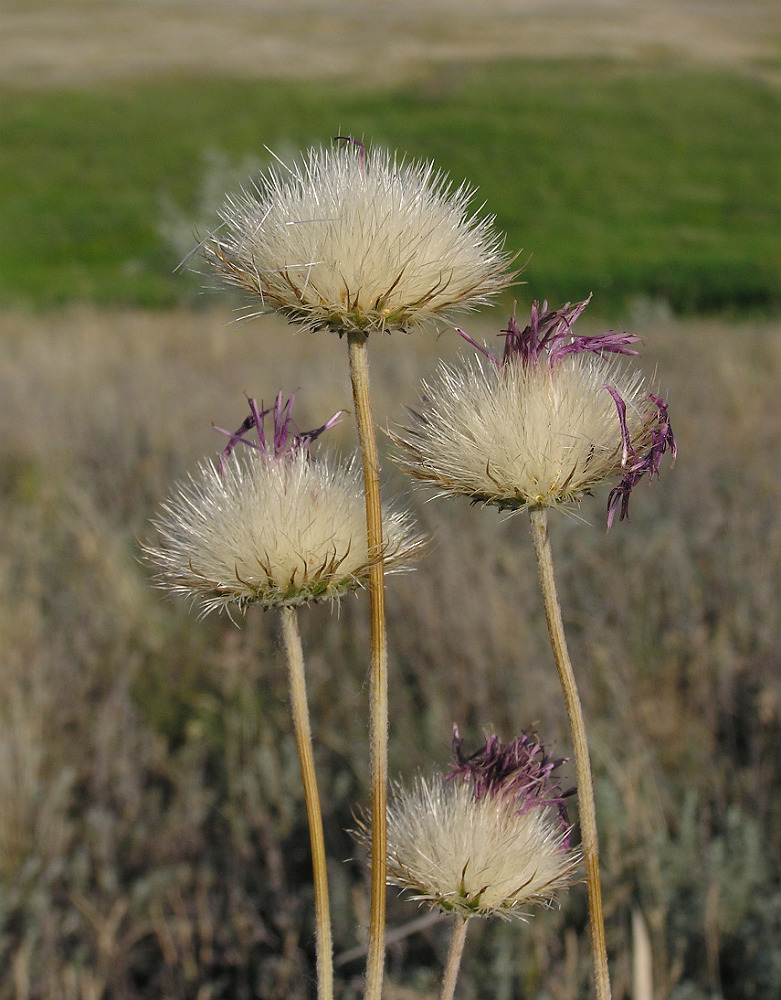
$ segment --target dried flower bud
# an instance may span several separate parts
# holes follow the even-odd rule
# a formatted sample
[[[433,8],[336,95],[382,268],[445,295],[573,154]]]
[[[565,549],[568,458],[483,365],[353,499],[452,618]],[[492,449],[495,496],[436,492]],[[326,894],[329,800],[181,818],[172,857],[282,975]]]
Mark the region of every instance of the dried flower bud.
[[[362,143],[347,139],[330,148],[311,148],[301,164],[272,166],[258,179],[254,189],[228,199],[221,210],[222,226],[202,244],[206,258],[231,282],[259,296],[262,308],[279,311],[308,329],[358,330],[364,332],[402,330],[455,308],[485,302],[508,284],[512,276],[506,273],[510,260],[493,228],[493,218],[468,214],[474,192],[465,183],[456,189],[431,163],[406,162],[379,148],[365,149]]]

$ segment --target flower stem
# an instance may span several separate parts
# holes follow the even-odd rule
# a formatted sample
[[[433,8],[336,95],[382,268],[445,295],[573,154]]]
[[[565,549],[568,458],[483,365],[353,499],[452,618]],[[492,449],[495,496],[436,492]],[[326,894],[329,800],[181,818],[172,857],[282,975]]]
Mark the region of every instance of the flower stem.
[[[441,991],[440,1000],[452,1000],[460,967],[468,924],[468,920],[457,916],[453,929]]]
[[[297,746],[302,775],[311,844],[316,926],[316,956],[318,991],[318,1000],[333,1000],[333,973],[332,940],[328,892],[327,871],[322,818],[315,772],[305,683],[304,662],[296,610],[292,608],[281,608],[283,638],[288,666],[290,697]]]
[[[371,780],[371,893],[365,1000],[380,1000],[384,968],[386,889],[386,827],[388,715],[387,646],[383,559],[383,541],[378,452],[370,399],[367,347],[367,337],[359,332],[349,332],[348,337],[350,372],[362,460],[365,494],[368,552],[372,563],[369,576],[371,635],[370,737]]]
[[[581,704],[572,667],[567,648],[560,607],[556,590],[552,556],[547,527],[547,514],[545,508],[530,508],[531,526],[549,634],[569,719],[575,759],[582,846],[586,870],[595,985],[598,1000],[610,1000],[611,991],[607,958],[599,864],[597,830],[591,769]]]

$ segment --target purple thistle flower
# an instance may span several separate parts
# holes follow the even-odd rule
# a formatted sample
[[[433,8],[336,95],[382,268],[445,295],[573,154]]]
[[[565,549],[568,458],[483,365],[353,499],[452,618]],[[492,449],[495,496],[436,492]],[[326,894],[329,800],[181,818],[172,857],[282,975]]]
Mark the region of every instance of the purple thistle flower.
[[[575,504],[602,482],[618,481],[608,499],[607,524],[609,530],[618,511],[626,519],[631,491],[645,474],[651,479],[659,475],[662,457],[668,449],[674,462],[677,448],[665,401],[646,388],[642,374],[620,360],[638,353],[630,346],[641,340],[636,334],[607,332],[593,336],[576,336],[572,329],[591,299],[587,300],[550,311],[546,303],[533,302],[529,323],[522,330],[513,316],[501,334],[506,339],[501,358],[458,327],[456,332],[491,364],[475,360],[460,367],[441,366],[439,380],[423,384],[421,410],[410,410],[411,423],[392,436],[405,454],[398,462],[416,478],[438,488],[444,495],[467,495],[473,502],[493,503],[503,510]]]
[[[313,430],[303,432],[299,431],[292,417],[292,409],[295,393],[284,403],[281,390],[276,397],[274,405],[267,408],[259,408],[254,398],[248,398],[250,413],[234,433],[215,426],[215,430],[229,438],[229,443],[221,454],[218,466],[219,473],[224,470],[225,462],[232,452],[237,443],[242,443],[262,453],[269,461],[292,456],[307,449],[322,433],[340,422],[343,410],[338,411],[322,426]],[[265,419],[273,413],[273,433],[269,443],[265,430]],[[258,439],[257,443],[243,436],[255,427]]]
[[[166,590],[198,600],[204,612],[242,610],[255,603],[263,608],[292,607],[323,600],[335,601],[365,584],[378,555],[368,551],[365,523],[365,501],[362,476],[355,458],[335,463],[325,454],[313,461],[308,448],[323,432],[339,422],[343,410],[336,413],[319,428],[300,432],[292,418],[293,394],[286,401],[280,391],[269,408],[249,398],[250,413],[235,432],[214,428],[230,439],[218,462],[206,461],[173,492],[155,523],[160,542],[143,547],[146,556],[158,569],[157,580]],[[404,569],[425,545],[407,514],[387,505],[383,509],[384,544],[381,553],[386,573]],[[227,460],[239,443],[249,446]],[[247,437],[254,428],[257,440]]]
[[[552,773],[562,762],[548,757],[536,737],[527,733],[505,744],[495,736],[487,737],[485,747],[470,756],[465,756],[458,730],[454,727],[454,767],[447,776],[417,777],[411,785],[394,783],[388,808],[387,845],[387,881],[413,893],[412,898],[467,920],[472,917],[524,918],[530,904],[550,905],[560,890],[572,883],[582,855],[569,844],[571,830],[562,801],[569,793],[562,793]],[[357,836],[365,843],[371,838],[367,824],[361,823]]]
[[[536,736],[527,732],[504,744],[495,734],[486,738],[485,746],[468,756],[464,752],[458,729],[454,724],[453,733],[453,766],[445,778],[450,780],[458,777],[470,784],[476,800],[486,797],[498,797],[515,800],[515,814],[522,815],[536,808],[554,807],[557,811],[563,836],[562,847],[568,847],[571,829],[564,800],[576,792],[574,788],[563,792],[554,773],[567,759],[555,759],[548,754]]]

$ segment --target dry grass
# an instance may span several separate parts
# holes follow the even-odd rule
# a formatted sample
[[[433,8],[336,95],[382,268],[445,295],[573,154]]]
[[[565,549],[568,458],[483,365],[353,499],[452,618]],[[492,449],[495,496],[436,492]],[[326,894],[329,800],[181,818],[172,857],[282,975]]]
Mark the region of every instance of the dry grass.
[[[1,999],[306,997],[311,991],[313,944],[306,833],[272,615],[249,614],[240,631],[222,619],[196,623],[185,607],[166,603],[149,587],[136,544],[170,485],[201,456],[222,446],[209,422],[237,426],[244,414],[243,390],[262,397],[298,387],[303,426],[350,405],[344,346],[333,337],[296,335],[272,318],[235,326],[227,310],[162,314],[77,310],[50,315],[0,314],[0,937]],[[657,996],[680,1000],[773,996],[778,987],[779,722],[778,480],[780,344],[770,324],[648,322],[644,324],[646,368],[658,366],[680,444],[679,465],[633,499],[632,521],[603,533],[604,497],[590,501],[582,512],[594,525],[559,517],[551,525],[574,661],[581,677],[594,756],[616,996],[630,991],[632,913],[642,911],[651,941]],[[489,724],[507,736],[532,723],[567,752],[566,724],[545,634],[526,522],[455,502],[424,504],[412,501],[437,541],[415,575],[390,581],[392,771],[406,773],[446,762],[452,721],[474,742]],[[366,789],[365,713],[366,605],[361,598],[345,602],[339,617],[314,608],[304,621],[340,952],[356,945],[355,921],[365,910],[363,875],[345,830]],[[580,998],[589,972],[582,896],[576,887],[562,907],[518,930],[483,925],[472,939],[461,995],[479,997],[481,981],[494,981],[497,996]],[[438,357],[462,350],[453,333],[377,338],[372,351],[378,420],[397,420]],[[390,979],[406,997],[430,995],[445,943],[441,927],[394,944],[389,957]],[[344,996],[356,996],[361,962],[342,967]],[[397,904],[393,924],[416,916],[409,904]],[[403,479],[388,471],[387,490],[406,489]],[[352,430],[346,421],[337,440],[351,448]],[[484,319],[467,327],[489,336]]]
[[[687,0],[556,0],[484,0],[478,5],[468,0],[438,0],[420,4],[366,0],[307,0],[287,4],[223,0],[219,4],[193,0],[131,0],[123,3],[100,0],[7,0],[0,15],[0,33],[4,42],[0,82],[13,86],[59,86],[147,76],[159,72],[211,73],[267,78],[306,78],[341,77],[366,82],[405,77],[437,64],[484,59],[588,56],[650,60],[666,59],[771,72],[776,59],[780,24],[778,5],[771,0],[743,0],[739,3]]]

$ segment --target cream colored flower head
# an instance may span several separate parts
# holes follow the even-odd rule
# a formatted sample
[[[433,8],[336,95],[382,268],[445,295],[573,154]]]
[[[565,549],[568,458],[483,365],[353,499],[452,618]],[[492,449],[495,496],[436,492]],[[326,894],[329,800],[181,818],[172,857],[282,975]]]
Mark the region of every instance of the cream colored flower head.
[[[574,504],[604,481],[617,481],[608,500],[608,527],[619,507],[621,519],[627,516],[630,491],[643,476],[658,476],[661,457],[668,448],[675,458],[675,444],[664,400],[648,391],[642,374],[616,355],[636,354],[627,346],[639,339],[633,335],[610,333],[593,337],[575,337],[571,327],[588,302],[549,312],[534,305],[530,324],[522,331],[512,319],[507,330],[504,353],[501,359],[459,331],[482,354],[458,367],[441,365],[437,380],[423,383],[421,408],[411,413],[411,422],[392,436],[402,451],[398,462],[413,476],[440,489],[443,494],[462,495],[506,509]]]
[[[455,732],[457,764],[447,777],[419,778],[409,788],[396,784],[389,808],[387,834],[388,882],[414,893],[412,898],[466,918],[476,916],[525,917],[528,904],[550,904],[560,890],[572,882],[581,856],[569,846],[570,829],[563,804],[563,796],[551,773],[562,762],[551,760],[535,738],[526,734],[506,744],[490,736],[484,748],[468,759],[460,758],[460,740]]]
[[[493,218],[469,213],[474,192],[465,183],[456,189],[431,163],[405,161],[380,148],[366,148],[360,143],[344,138],[331,147],[311,148],[299,164],[270,166],[253,188],[227,200],[220,213],[223,225],[202,245],[206,258],[231,282],[259,296],[262,308],[279,311],[308,329],[365,332],[403,330],[456,308],[483,303],[511,282],[507,269],[511,260],[493,226]]]
[[[302,434],[295,431],[291,416],[292,399],[284,403],[280,393],[273,408],[263,409],[250,400],[251,414],[231,439],[219,463],[206,461],[172,494],[155,523],[160,544],[145,547],[145,556],[158,568],[157,583],[174,593],[188,596],[200,603],[203,613],[258,604],[264,608],[299,605],[325,599],[336,599],[364,584],[373,561],[367,550],[364,497],[360,467],[354,460],[340,463],[311,457],[308,445],[339,418],[337,414],[320,429]],[[383,561],[388,572],[407,568],[424,544],[407,514],[385,508]],[[264,421],[273,412],[273,437],[265,438]],[[258,443],[242,436],[253,427],[258,429]],[[233,454],[237,442],[249,446]]]

